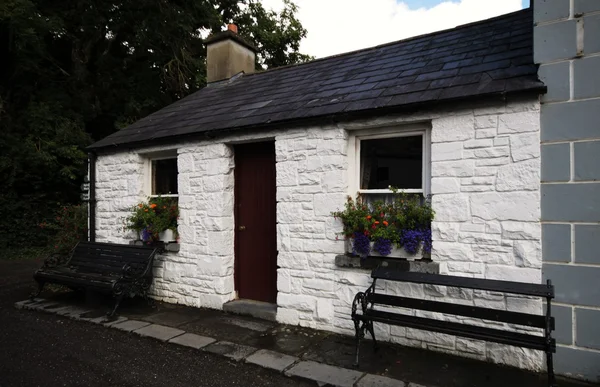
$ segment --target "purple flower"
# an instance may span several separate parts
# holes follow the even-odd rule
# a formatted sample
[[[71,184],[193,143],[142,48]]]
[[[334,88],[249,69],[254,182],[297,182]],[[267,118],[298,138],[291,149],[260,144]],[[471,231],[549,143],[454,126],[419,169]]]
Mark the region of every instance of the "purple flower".
[[[142,233],[141,237],[144,242],[151,240],[152,236],[152,233],[149,227],[145,227],[142,231]]]
[[[370,242],[368,237],[364,233],[358,232],[353,233],[353,254],[358,255],[364,258],[370,253]]]
[[[427,228],[428,229],[403,230],[400,240],[400,243],[409,254],[415,254],[418,250],[422,243],[424,252],[430,252],[432,247],[432,238],[431,229]]]
[[[380,238],[375,241],[373,248],[376,251],[382,256],[386,256],[390,254],[392,249],[392,242],[388,239]]]

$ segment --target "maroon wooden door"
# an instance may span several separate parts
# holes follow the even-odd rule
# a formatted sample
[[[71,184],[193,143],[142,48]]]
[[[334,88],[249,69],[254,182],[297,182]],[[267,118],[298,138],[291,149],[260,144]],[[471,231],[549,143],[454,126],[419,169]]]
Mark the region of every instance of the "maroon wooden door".
[[[277,292],[276,276],[277,262],[276,233],[276,187],[275,156],[274,142],[235,145],[235,278],[236,288],[239,298],[275,303]]]

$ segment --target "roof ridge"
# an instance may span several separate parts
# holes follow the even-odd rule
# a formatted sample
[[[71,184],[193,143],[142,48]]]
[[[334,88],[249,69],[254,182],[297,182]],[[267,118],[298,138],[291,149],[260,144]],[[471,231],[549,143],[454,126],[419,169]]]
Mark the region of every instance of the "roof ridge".
[[[311,64],[337,58],[377,49],[401,43],[406,43],[418,39],[458,30],[480,24],[492,22],[497,20],[514,16],[520,13],[526,13],[531,11],[530,7],[509,13],[500,15],[494,17],[473,22],[459,25],[455,27],[447,29],[414,36],[373,46],[337,54],[315,59],[307,62],[285,65],[249,74],[244,74],[244,78],[252,76],[256,76],[274,72],[279,70],[283,70]]]

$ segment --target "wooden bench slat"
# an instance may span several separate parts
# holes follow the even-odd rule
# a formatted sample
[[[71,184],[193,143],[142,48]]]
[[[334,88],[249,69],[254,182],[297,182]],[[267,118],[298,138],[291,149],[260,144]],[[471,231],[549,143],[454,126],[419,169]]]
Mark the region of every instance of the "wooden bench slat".
[[[149,255],[154,249],[155,251],[155,247],[144,245],[129,245],[110,243],[105,243],[81,241],[76,247],[83,247],[102,248],[107,249],[111,248],[117,250],[147,250]]]
[[[554,293],[553,288],[547,285],[539,284],[532,284],[516,282],[485,279],[455,276],[413,272],[401,272],[383,267],[372,270],[371,278],[423,284],[439,285],[444,286],[466,288],[514,294],[554,298]]]
[[[415,309],[448,314],[514,324],[542,328],[546,326],[545,316],[485,308],[481,307],[459,304],[425,300],[375,293],[370,293],[367,297],[367,301],[380,305],[385,305]],[[554,325],[554,319],[553,317],[550,324]]]
[[[490,328],[432,319],[421,317],[398,314],[380,311],[369,311],[367,316],[357,315],[357,317],[362,319],[366,318],[376,322],[380,322],[392,325],[409,327],[410,328],[421,329],[459,336],[473,339],[497,342],[497,343],[517,346],[546,351],[546,341],[544,337],[515,332],[501,330]],[[554,340],[550,345],[555,345]]]
[[[103,264],[109,266],[113,266],[121,268],[126,264],[134,266],[145,266],[148,261],[139,261],[119,260],[118,257],[107,256],[89,257],[83,257],[74,255],[70,262],[71,265],[84,264],[90,263],[91,264]]]
[[[112,250],[90,249],[89,248],[81,249],[77,248],[74,252],[74,256],[93,258],[96,257],[117,257],[121,260],[136,261],[144,261],[148,259],[148,254],[137,252],[128,251],[122,252]]]

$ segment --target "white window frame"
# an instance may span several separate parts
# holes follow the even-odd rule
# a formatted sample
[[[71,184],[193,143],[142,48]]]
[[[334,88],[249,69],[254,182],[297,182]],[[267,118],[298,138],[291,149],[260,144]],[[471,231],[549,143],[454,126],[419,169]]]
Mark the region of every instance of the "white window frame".
[[[423,137],[422,146],[422,189],[399,189],[398,192],[411,193],[416,193],[426,197],[430,195],[431,181],[431,129],[427,125],[421,124],[419,125],[409,125],[394,127],[373,128],[371,129],[349,132],[349,144],[348,151],[350,159],[349,162],[349,196],[354,197],[357,193],[364,194],[392,194],[392,191],[388,189],[377,189],[369,190],[360,188],[361,156],[361,141],[375,139],[404,137],[415,136],[419,135]]]
[[[178,156],[176,152],[171,151],[167,153],[158,155],[145,155],[144,178],[144,190],[147,194],[148,197],[153,198],[153,197],[178,198],[180,194],[166,194],[160,195],[152,193],[152,185],[153,171],[152,162],[158,160],[174,159],[178,162]],[[179,181],[178,183],[178,192],[179,190]],[[179,165],[177,162],[178,168],[179,170]]]

